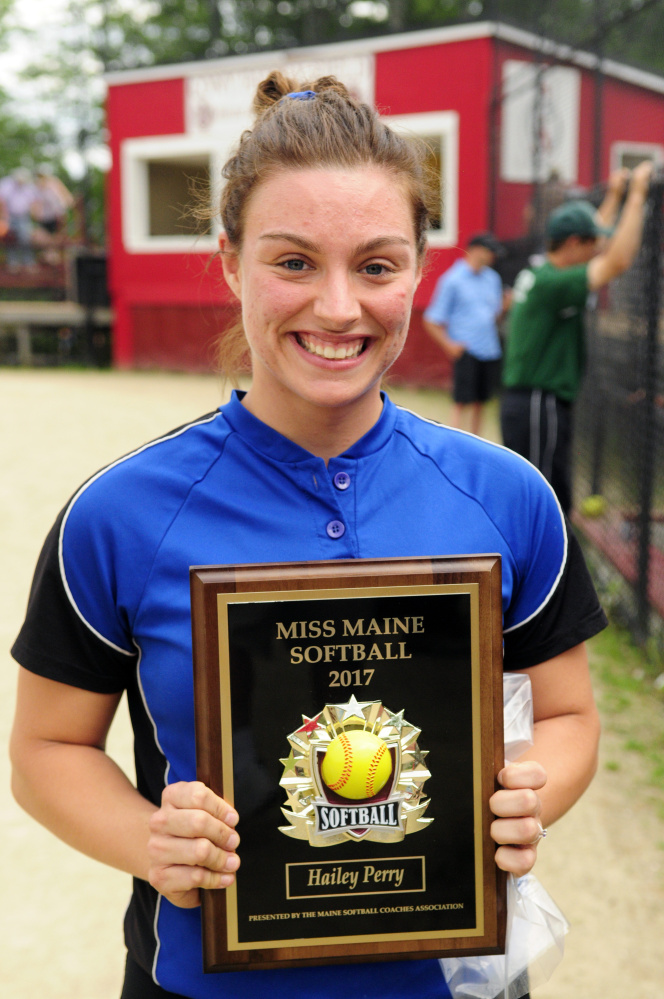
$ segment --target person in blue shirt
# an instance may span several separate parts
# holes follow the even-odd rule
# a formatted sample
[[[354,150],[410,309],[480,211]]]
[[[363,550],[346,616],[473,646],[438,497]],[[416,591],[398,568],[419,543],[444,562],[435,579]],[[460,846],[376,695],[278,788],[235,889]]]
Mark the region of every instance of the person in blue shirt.
[[[423,323],[427,332],[453,362],[453,407],[451,424],[458,429],[468,422],[471,433],[480,435],[484,405],[493,395],[499,386],[502,351],[497,323],[509,304],[509,294],[503,291],[501,278],[493,268],[496,258],[504,252],[503,248],[491,233],[478,233],[469,239],[464,257],[459,259],[439,278],[431,301],[423,316]]]
[[[430,198],[423,166],[425,151],[392,131],[332,77],[303,88],[274,72],[259,86],[255,100],[256,120],[225,167],[220,246],[224,276],[239,305],[242,319],[220,341],[224,371],[249,347],[252,385],[215,411],[148,443],[100,470],[81,486],[58,517],[40,555],[24,623],[12,650],[21,667],[12,742],[13,792],[23,807],[72,846],[133,875],[134,889],[124,924],[128,955],[122,999],[263,999],[370,999],[445,999],[450,993],[439,961],[418,959],[208,974],[202,972],[200,890],[228,888],[238,875],[242,856],[237,809],[196,779],[189,575],[190,565],[501,553],[505,669],[527,671],[532,683],[535,725],[534,748],[498,774],[499,788],[490,799],[496,865],[519,876],[532,869],[543,830],[575,803],[594,773],[599,728],[583,642],[606,624],[582,558],[549,485],[527,461],[503,448],[399,410],[381,391],[381,379],[403,349],[425,252]],[[137,787],[105,752],[106,734],[125,690],[134,727]]]

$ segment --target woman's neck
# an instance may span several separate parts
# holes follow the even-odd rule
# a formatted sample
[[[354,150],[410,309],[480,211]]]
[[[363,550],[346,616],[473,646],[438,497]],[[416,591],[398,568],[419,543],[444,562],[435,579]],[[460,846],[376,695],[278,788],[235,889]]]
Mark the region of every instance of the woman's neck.
[[[379,391],[369,393],[349,406],[330,407],[314,405],[305,400],[294,400],[291,396],[288,406],[275,405],[273,401],[261,397],[250,388],[242,400],[242,404],[256,417],[304,449],[328,462],[332,458],[344,452],[369,431],[380,418],[383,402]]]

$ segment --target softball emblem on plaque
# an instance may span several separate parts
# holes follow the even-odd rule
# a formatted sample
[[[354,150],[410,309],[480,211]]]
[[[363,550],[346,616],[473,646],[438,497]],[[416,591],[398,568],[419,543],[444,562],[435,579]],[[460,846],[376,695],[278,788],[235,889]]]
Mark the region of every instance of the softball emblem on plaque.
[[[347,703],[328,704],[313,718],[303,717],[303,725],[287,737],[291,748],[287,758],[281,760],[284,769],[280,784],[287,794],[288,806],[281,809],[290,826],[279,826],[281,832],[293,838],[308,840],[312,846],[332,846],[348,840],[366,840],[387,843],[401,841],[405,835],[425,829],[434,820],[423,817],[430,800],[424,796],[423,785],[431,775],[425,763],[426,751],[419,748],[420,730],[403,718],[403,711],[392,713],[379,700],[359,703],[353,695]]]

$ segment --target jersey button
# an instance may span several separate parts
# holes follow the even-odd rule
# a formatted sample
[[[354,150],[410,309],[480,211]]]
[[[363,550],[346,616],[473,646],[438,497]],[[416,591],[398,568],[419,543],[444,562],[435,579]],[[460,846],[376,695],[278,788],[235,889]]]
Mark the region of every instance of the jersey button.
[[[350,485],[351,479],[348,473],[341,471],[334,475],[333,482],[336,488],[341,491],[346,490]]]
[[[328,523],[326,529],[328,536],[333,539],[337,539],[342,537],[346,529],[342,521],[334,520]]]

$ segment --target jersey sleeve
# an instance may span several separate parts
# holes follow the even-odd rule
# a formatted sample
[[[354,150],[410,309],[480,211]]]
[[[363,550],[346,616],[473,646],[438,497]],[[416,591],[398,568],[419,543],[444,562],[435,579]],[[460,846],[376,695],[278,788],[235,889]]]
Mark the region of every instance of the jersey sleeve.
[[[546,292],[551,304],[560,310],[571,307],[581,308],[585,306],[589,292],[588,283],[587,264],[564,268],[551,268],[547,271],[546,280]]]
[[[83,530],[66,530],[67,508],[58,518],[46,540],[39,558],[33,580],[25,620],[11,651],[15,659],[28,670],[46,678],[98,693],[115,693],[125,689],[135,669],[137,656],[129,631],[114,604],[113,587],[103,578],[104,570],[93,548],[86,545]],[[98,621],[94,625],[77,604],[67,580],[67,570],[86,580],[87,600],[96,603]]]
[[[599,601],[579,544],[572,530],[566,524],[567,538],[566,552],[559,574],[550,592],[531,615],[504,631],[504,665],[506,670],[524,669],[546,661],[582,643],[605,628],[608,622]]]

